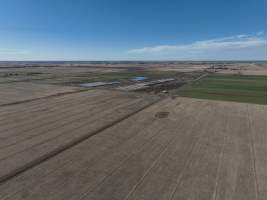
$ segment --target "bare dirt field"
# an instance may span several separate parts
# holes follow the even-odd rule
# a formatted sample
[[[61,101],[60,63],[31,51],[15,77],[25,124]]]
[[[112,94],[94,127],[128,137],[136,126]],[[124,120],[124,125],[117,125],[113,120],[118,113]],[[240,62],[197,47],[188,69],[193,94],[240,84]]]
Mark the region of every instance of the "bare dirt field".
[[[206,76],[207,69],[199,64],[199,68],[192,64],[192,70],[188,69],[183,70],[184,64],[163,64],[173,70],[166,69],[157,63],[153,69],[143,63],[135,64],[130,63],[126,68],[121,64],[101,64],[97,67],[87,67],[82,64],[73,64],[54,66],[49,65],[41,67],[23,66],[0,69],[0,183],[0,200],[145,200],[267,200],[267,136],[266,132],[267,114],[267,106],[248,103],[206,100],[181,97],[165,91],[160,93],[119,91],[115,86],[110,88],[82,88],[76,83],[99,80],[103,81],[118,80],[123,84],[139,84],[130,80],[133,76],[146,75],[149,82],[164,78],[174,78],[176,82],[181,80],[190,82]],[[230,69],[215,69],[220,70],[237,71]],[[128,69],[133,65],[135,69]],[[212,66],[208,70],[214,70]],[[177,72],[179,66],[181,71]]]
[[[220,69],[219,68],[218,73],[225,74],[240,74],[240,73],[244,75],[257,75],[266,76],[267,74],[267,64],[265,63],[236,63],[234,64],[225,64],[222,69]],[[218,66],[221,67],[221,66],[222,65]]]

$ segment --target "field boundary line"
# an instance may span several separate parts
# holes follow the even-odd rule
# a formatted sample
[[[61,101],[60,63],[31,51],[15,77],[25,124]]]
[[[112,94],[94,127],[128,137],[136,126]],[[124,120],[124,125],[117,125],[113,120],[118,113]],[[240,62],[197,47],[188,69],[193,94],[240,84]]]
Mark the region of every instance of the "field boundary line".
[[[259,198],[259,187],[257,174],[256,167],[256,155],[255,151],[253,135],[251,134],[253,134],[252,123],[249,110],[249,106],[247,103],[246,107],[247,113],[247,117],[249,129],[250,148],[252,159],[251,158],[252,162],[252,168],[254,175],[255,183],[255,185],[254,188],[255,186],[256,200],[260,199]]]
[[[198,81],[203,78],[204,78],[209,75],[209,73],[206,73],[202,74],[198,77],[197,78],[187,82],[185,84],[178,88],[178,91],[180,91],[191,86],[192,83]]]
[[[227,136],[227,131],[229,124],[229,117],[228,119],[229,115],[227,118],[227,114],[226,116],[225,125],[223,129],[223,142],[221,152],[219,158],[218,164],[216,172],[216,177],[215,181],[214,190],[212,196],[212,200],[217,200],[218,193],[218,189],[219,179],[220,173],[222,169],[223,161],[225,155],[225,151],[226,141],[228,139]]]
[[[164,98],[160,98],[140,108],[135,111],[128,114],[127,115],[120,118],[111,123],[104,126],[87,135],[85,135],[58,148],[53,151],[46,154],[32,161],[17,169],[12,171],[4,176],[0,177],[0,185],[11,179],[28,170],[42,163],[51,158],[56,156],[62,152],[75,146],[87,139],[121,122],[146,109],[161,101]]]
[[[197,81],[201,79],[206,77],[209,73],[204,73],[206,74],[203,74],[197,78],[192,81],[192,82]]]
[[[0,104],[0,108],[2,107],[15,105],[25,103],[32,102],[38,100],[44,99],[53,98],[60,96],[71,94],[79,93],[89,91],[87,90],[81,89],[76,91],[62,92],[58,93],[42,97],[39,97],[31,99],[24,100],[8,103]]]

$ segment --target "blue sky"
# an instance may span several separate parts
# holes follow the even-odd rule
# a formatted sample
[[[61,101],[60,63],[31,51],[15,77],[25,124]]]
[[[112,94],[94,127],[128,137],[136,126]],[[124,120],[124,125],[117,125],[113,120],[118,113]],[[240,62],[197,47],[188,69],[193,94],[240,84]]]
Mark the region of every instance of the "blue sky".
[[[232,60],[249,59],[267,59],[267,0],[262,0],[0,0],[0,60],[215,60],[228,59]]]

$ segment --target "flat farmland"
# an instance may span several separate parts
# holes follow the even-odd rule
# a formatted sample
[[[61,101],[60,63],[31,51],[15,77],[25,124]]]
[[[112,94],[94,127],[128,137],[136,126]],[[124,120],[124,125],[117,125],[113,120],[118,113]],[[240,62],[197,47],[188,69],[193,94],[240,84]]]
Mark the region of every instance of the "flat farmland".
[[[267,104],[267,76],[242,75],[232,75],[212,74],[214,75],[209,75],[199,80],[195,81],[186,87],[177,92],[179,95],[187,97],[200,98],[207,99],[220,100],[231,101],[252,103],[261,104]]]
[[[65,86],[61,86],[46,84],[41,84],[29,82],[15,82],[11,83],[6,83],[0,84],[0,106],[3,105],[18,103],[20,102],[33,100],[39,98],[43,98],[49,96],[61,94],[66,93],[73,92],[81,90],[81,89],[74,87]]]
[[[41,112],[42,121],[30,116],[35,113],[25,114],[23,118],[17,117],[19,130],[10,124],[16,110],[25,110],[25,105],[18,107],[10,106],[0,111],[10,118],[2,117],[4,127],[1,126],[1,154],[0,168],[2,180],[0,186],[0,199],[20,200],[24,199],[31,200],[53,199],[58,200],[79,199],[114,200],[135,199],[160,200],[169,199],[242,200],[264,200],[267,196],[267,174],[266,150],[267,138],[265,130],[267,107],[260,105],[213,101],[184,98],[167,98],[157,101],[143,96],[139,97],[101,91],[87,91],[54,99],[40,107],[35,108],[37,103],[28,105],[34,112]],[[86,137],[54,154],[50,154],[43,160],[38,159],[57,145],[63,145],[67,139],[74,141],[84,133]],[[48,116],[52,112],[58,112],[56,116],[60,116],[66,124],[62,124],[62,120],[55,121]],[[112,123],[89,136],[94,126],[103,127],[103,123]],[[125,117],[113,123],[109,121],[112,116],[118,119],[118,115]],[[62,140],[55,139],[60,131]],[[75,118],[81,118],[78,122],[70,123]],[[43,133],[44,130],[52,130],[48,133]],[[35,158],[39,162],[31,162]],[[50,142],[43,142],[50,138]],[[23,171],[18,170],[24,166]],[[64,103],[60,101],[69,101]]]
[[[1,134],[0,149],[0,180],[25,169],[31,165],[42,161],[51,155],[59,152],[81,140],[94,134],[98,131],[120,120],[152,103],[156,99],[150,98],[141,98],[137,96],[128,94],[123,94],[116,92],[101,91],[87,91],[65,95],[23,103],[12,106],[7,106],[0,108],[1,112],[0,119],[0,130]]]
[[[144,63],[140,64],[136,63],[112,64],[83,64],[67,63],[63,64],[55,63],[18,63],[14,64],[10,63],[9,64],[0,62],[0,84],[28,82],[34,83],[51,84],[65,86],[76,86],[83,83],[98,81],[119,81],[124,82],[137,76],[143,76],[150,79],[176,78],[179,79],[187,79],[193,76],[198,76],[199,73],[208,67],[208,65],[175,64],[161,63]]]
[[[145,63],[116,64],[112,63],[95,64],[64,63],[56,66],[52,63],[23,64],[0,68],[0,200],[157,200],[267,200],[267,194],[267,134],[266,130],[267,112],[267,103],[267,76],[244,75],[251,70],[261,71],[266,66],[256,65],[218,63],[215,67],[209,64]],[[81,87],[80,83],[119,81],[119,86],[129,86],[157,81],[168,78],[175,79],[175,83],[182,82],[182,86],[167,87],[167,83],[157,90],[132,92],[117,90],[118,86],[85,88]],[[142,81],[134,80],[135,77],[148,78]]]

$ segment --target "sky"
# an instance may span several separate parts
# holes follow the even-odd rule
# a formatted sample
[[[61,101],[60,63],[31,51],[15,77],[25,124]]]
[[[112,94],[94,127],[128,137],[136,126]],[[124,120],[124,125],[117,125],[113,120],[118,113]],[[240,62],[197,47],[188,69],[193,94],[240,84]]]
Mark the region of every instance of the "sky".
[[[262,0],[0,0],[0,60],[267,60],[267,0]]]

